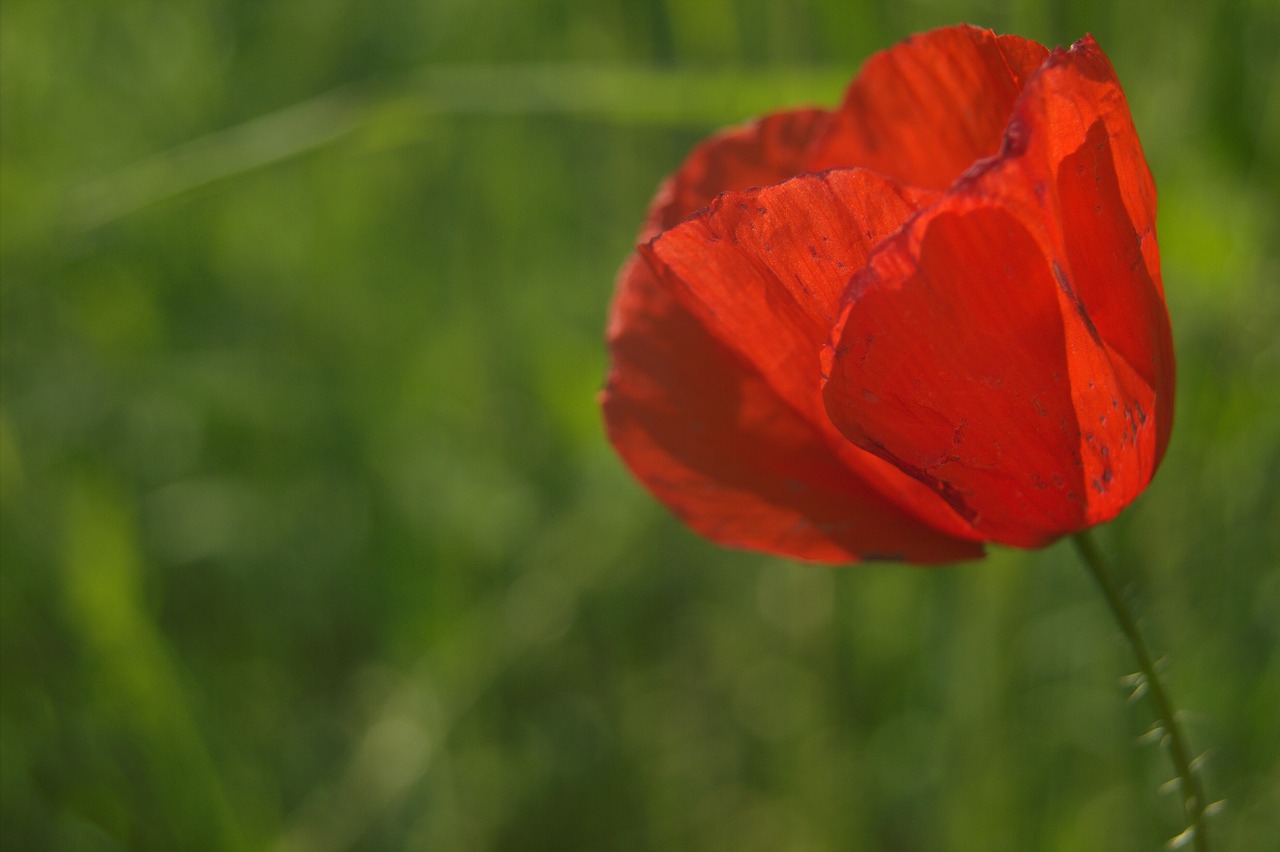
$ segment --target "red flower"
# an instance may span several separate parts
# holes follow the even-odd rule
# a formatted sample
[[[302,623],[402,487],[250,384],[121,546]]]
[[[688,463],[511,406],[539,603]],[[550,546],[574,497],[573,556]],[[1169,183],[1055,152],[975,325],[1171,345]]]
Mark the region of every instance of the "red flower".
[[[804,110],[774,114],[706,140],[657,192],[635,253],[622,270],[608,329],[612,366],[602,398],[609,438],[638,478],[689,525],[719,543],[823,562],[889,558],[930,564],[980,556],[983,540],[1030,547],[1111,519],[1145,488],[1163,455],[1171,428],[1174,365],[1155,234],[1155,191],[1121,88],[1107,59],[1089,36],[1066,51],[964,25],[921,34],[869,59],[836,111]]]

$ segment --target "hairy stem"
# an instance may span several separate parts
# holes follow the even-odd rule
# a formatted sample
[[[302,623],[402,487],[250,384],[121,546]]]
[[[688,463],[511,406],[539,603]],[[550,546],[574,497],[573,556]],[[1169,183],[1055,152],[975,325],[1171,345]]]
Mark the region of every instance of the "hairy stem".
[[[1199,780],[1195,774],[1186,741],[1174,709],[1160,678],[1149,650],[1136,622],[1095,542],[1086,530],[1073,536],[1073,541],[1082,559],[1099,585],[1116,620],[1131,647],[1138,664],[1143,683],[1151,697],[1179,780],[1188,826],[1186,836],[1198,852],[1209,852],[1209,841],[1205,824],[1207,802]]]

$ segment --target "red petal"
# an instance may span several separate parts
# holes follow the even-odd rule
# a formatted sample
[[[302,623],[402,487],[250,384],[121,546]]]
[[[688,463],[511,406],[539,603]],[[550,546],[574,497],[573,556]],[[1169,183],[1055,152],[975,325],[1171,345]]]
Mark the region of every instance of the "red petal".
[[[841,432],[935,488],[982,533],[997,541],[1029,547],[1113,517],[1147,485],[1167,441],[1174,371],[1154,238],[1154,193],[1119,86],[1097,46],[1087,39],[1069,53],[1059,52],[1031,82],[1013,117],[999,158],[977,169],[942,201],[888,241],[851,285],[834,352],[828,354],[827,408]]]
[[[826,437],[787,406],[756,373],[721,345],[659,284],[646,264],[633,261],[624,273],[615,307],[611,343],[613,366],[602,398],[609,438],[638,478],[688,525],[721,544],[833,564],[885,557],[920,563],[940,563],[981,556],[981,546],[937,532],[895,506],[839,461]]]
[[[769,115],[744,126],[723,131],[703,141],[693,150],[677,172],[661,186],[652,204],[640,241],[645,242],[708,204],[720,193],[779,183],[806,170],[803,159],[818,128],[830,115],[826,110],[802,109]]]
[[[1015,36],[997,36],[989,30],[961,25],[914,36],[870,58],[850,86],[841,105],[808,157],[809,170],[859,166],[874,169],[907,184],[944,190],[979,159],[996,154],[1009,114],[1026,82],[1048,55],[1045,47]]]

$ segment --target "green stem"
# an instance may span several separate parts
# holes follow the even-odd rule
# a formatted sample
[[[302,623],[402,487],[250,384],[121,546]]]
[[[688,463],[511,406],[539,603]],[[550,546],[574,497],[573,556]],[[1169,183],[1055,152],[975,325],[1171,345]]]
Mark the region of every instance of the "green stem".
[[[1129,643],[1137,660],[1142,678],[1149,692],[1165,734],[1174,766],[1179,777],[1190,838],[1197,852],[1209,852],[1209,842],[1205,822],[1207,803],[1202,787],[1193,770],[1185,738],[1175,712],[1157,672],[1154,662],[1137,624],[1096,544],[1086,530],[1073,536],[1073,541],[1082,559],[1099,585],[1116,620]]]

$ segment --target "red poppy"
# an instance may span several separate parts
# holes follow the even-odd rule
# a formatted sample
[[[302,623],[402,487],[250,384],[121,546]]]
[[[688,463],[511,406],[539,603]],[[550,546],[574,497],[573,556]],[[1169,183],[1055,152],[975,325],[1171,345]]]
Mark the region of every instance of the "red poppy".
[[[638,478],[691,527],[722,544],[828,563],[884,558],[931,564],[980,556],[984,540],[1031,548],[1114,517],[1147,486],[1164,452],[1171,427],[1174,367],[1155,233],[1155,190],[1120,86],[1106,57],[1089,36],[1065,51],[960,25],[919,35],[869,59],[836,111],[802,110],[775,114],[704,141],[657,192],[635,253],[622,270],[608,328],[612,365],[602,399],[609,438]]]

